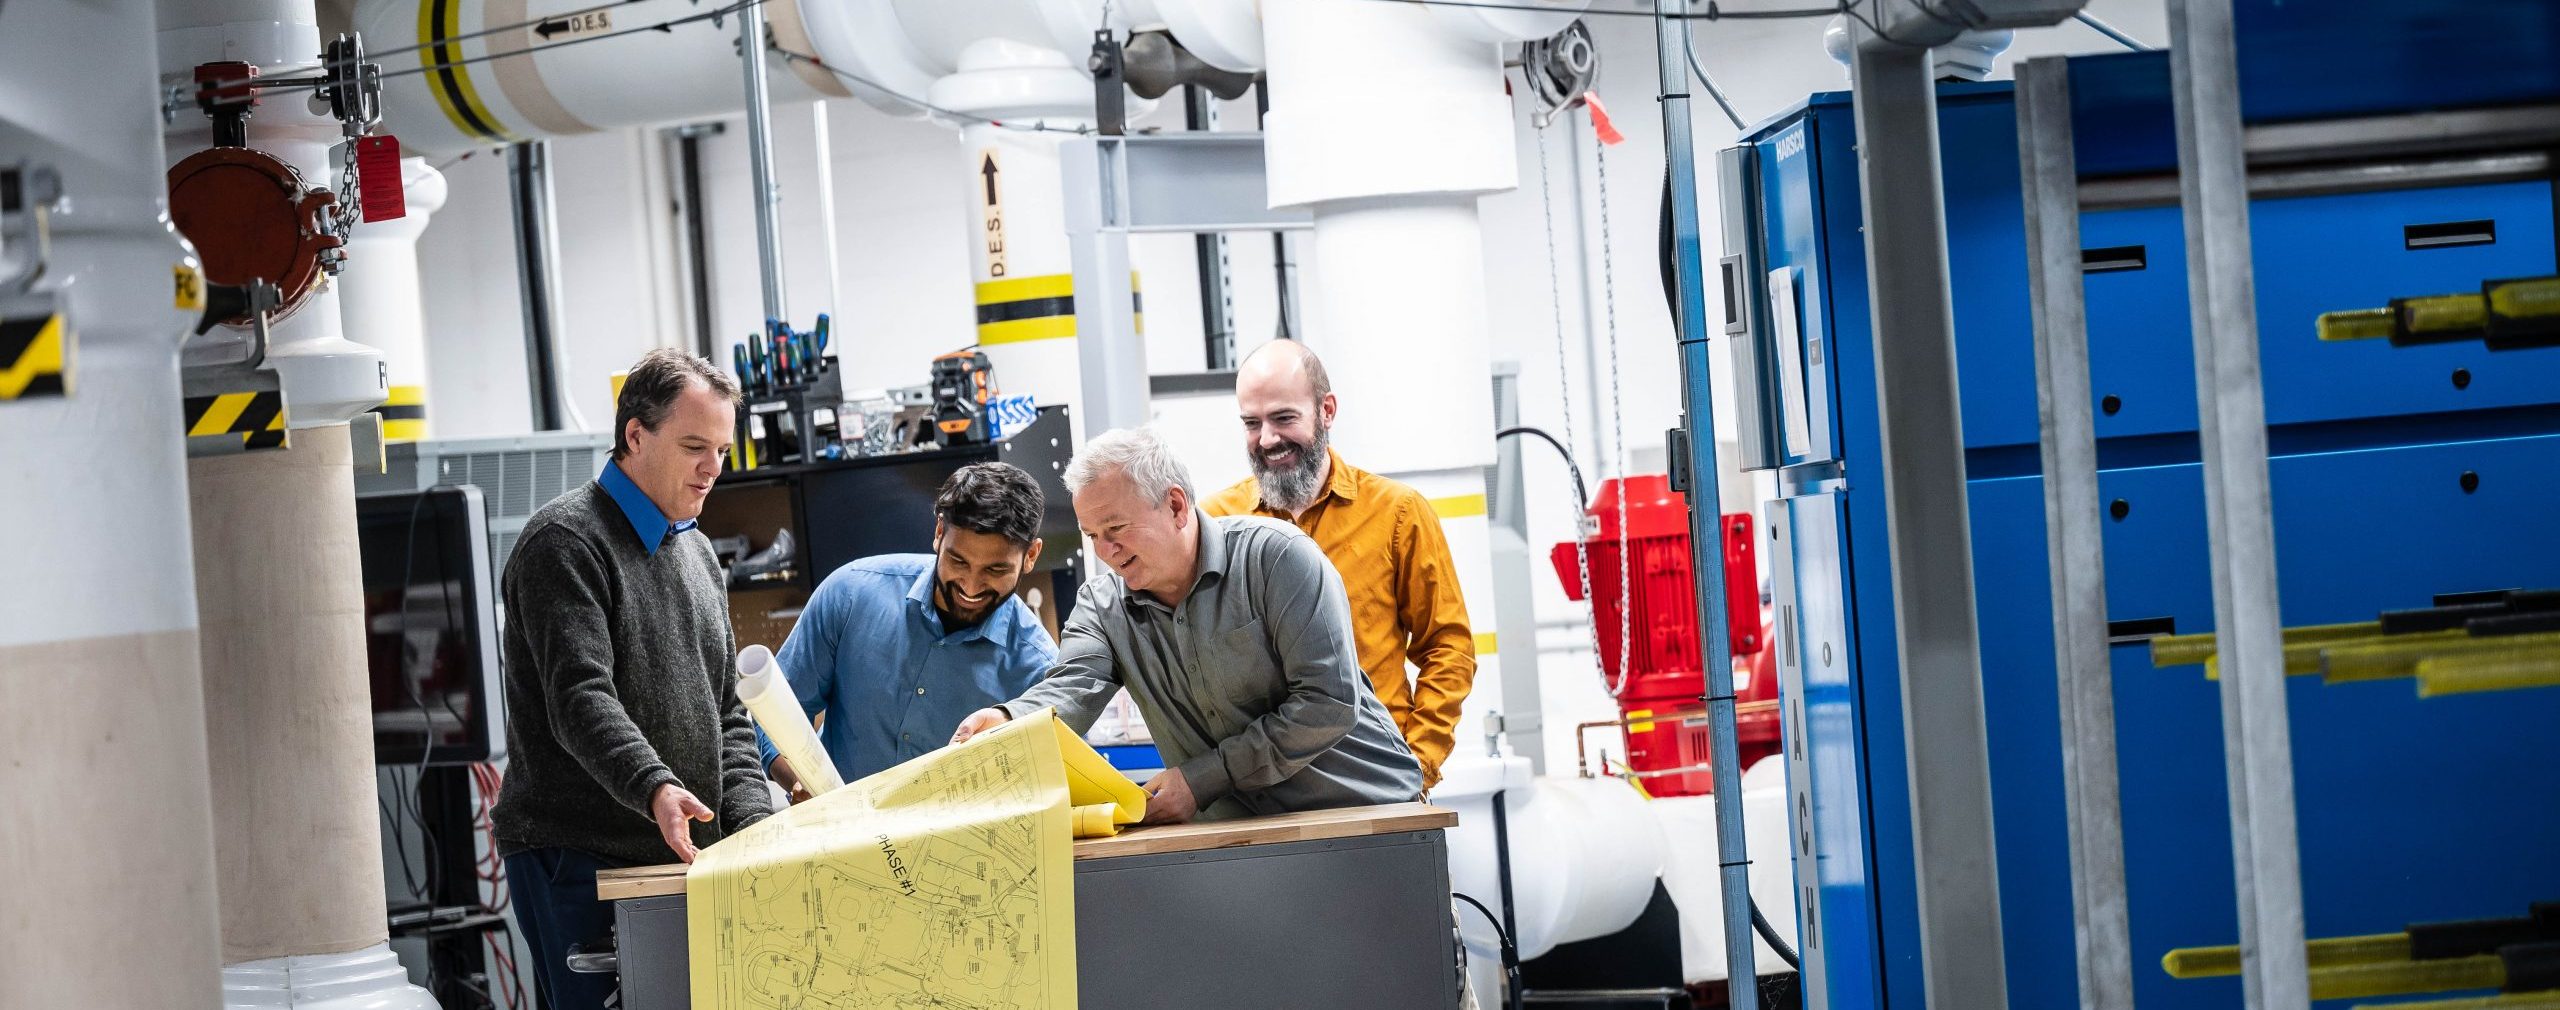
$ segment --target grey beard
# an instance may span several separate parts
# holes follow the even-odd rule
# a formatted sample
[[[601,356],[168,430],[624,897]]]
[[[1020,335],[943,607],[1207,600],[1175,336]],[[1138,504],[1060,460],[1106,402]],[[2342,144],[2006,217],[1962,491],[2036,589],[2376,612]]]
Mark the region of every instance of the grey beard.
[[[1301,448],[1297,464],[1284,468],[1272,468],[1259,452],[1250,456],[1251,467],[1258,483],[1261,499],[1267,507],[1294,515],[1308,509],[1321,495],[1320,479],[1328,457],[1329,430],[1320,430],[1311,444]]]

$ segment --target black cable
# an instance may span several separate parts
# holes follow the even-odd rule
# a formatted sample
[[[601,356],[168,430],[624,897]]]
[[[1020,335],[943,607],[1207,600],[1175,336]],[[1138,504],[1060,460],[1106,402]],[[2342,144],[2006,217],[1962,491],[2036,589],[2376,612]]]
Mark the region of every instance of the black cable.
[[[321,60],[312,70],[325,76],[340,70],[368,63],[379,64],[384,57],[396,56],[508,32],[536,28],[546,21],[578,17],[582,15],[602,12],[640,0],[611,0],[604,3],[576,10],[564,11],[511,24],[484,27],[478,30],[451,35],[435,41],[366,52],[362,57],[337,60]],[[196,83],[198,90],[221,90],[260,83],[257,78],[241,78]]]
[[[503,58],[529,58],[538,53],[646,32],[671,32],[674,28],[703,21],[714,20],[764,4],[767,0],[738,0],[732,4],[665,21],[529,47],[505,53],[484,53],[480,56],[428,63],[415,67],[381,73],[378,79],[387,80],[435,72]],[[196,93],[246,86],[258,86],[262,96],[319,91],[321,84],[262,85],[255,77],[197,83]],[[436,43],[388,51],[384,54],[368,54],[366,62],[377,62],[377,56],[455,44],[460,38],[449,38]]]
[[[1552,435],[1538,428],[1529,426],[1515,426],[1497,431],[1495,439],[1524,435],[1537,437],[1553,447],[1562,457],[1571,474],[1577,502],[1587,505],[1590,500],[1582,473],[1571,451]]]
[[[1499,918],[1479,900],[1462,893],[1452,892],[1452,897],[1474,908],[1485,917],[1497,934],[1500,946],[1499,954],[1510,1005],[1515,1008],[1521,1003],[1520,961],[1517,947],[1510,933],[1505,930]]]
[[[1755,899],[1749,903],[1751,922],[1756,932],[1790,968],[1801,971],[1797,953],[1777,932],[1762,913]]]
[[[420,755],[416,771],[403,796],[403,806],[418,826],[426,859],[425,870],[430,910],[441,900],[440,848],[426,820],[418,793],[432,758],[435,744],[432,714],[416,682],[404,668],[396,672],[421,720]],[[396,633],[405,654],[411,591],[414,584],[419,515],[434,498],[433,490],[418,492],[403,533],[404,560],[399,585],[400,598]],[[438,505],[435,518],[441,520],[441,509]],[[439,595],[443,584],[439,579]]]
[[[387,800],[381,796],[378,788],[377,805],[399,861],[406,889],[413,900],[425,901],[432,905],[411,867],[405,837],[400,830],[401,820]],[[397,781],[395,772],[394,784],[396,788]]]

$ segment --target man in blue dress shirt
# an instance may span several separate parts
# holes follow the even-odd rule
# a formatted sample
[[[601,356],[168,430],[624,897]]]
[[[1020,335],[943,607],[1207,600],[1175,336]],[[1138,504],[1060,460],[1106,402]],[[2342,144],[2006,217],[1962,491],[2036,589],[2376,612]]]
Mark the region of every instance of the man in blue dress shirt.
[[[826,578],[810,599],[779,655],[779,663],[806,712],[825,717],[819,738],[845,781],[854,781],[941,747],[966,715],[1020,695],[1055,662],[1056,648],[1034,611],[1013,595],[1020,578],[1038,561],[1044,494],[1029,474],[1006,463],[982,463],[961,468],[946,481],[937,495],[934,553],[875,556],[850,562]],[[769,774],[798,800],[807,795],[787,760],[759,736]]]

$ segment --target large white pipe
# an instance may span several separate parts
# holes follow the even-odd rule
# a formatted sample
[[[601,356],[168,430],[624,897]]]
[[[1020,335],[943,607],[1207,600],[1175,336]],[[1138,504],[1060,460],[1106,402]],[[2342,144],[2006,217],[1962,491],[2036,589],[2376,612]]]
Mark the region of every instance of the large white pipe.
[[[966,188],[975,301],[981,318],[976,341],[989,357],[1003,394],[1033,396],[1036,403],[1077,405],[1082,395],[1073,314],[989,322],[989,314],[1005,307],[1073,293],[1071,252],[1066,235],[1060,146],[1068,131],[1092,126],[1094,85],[1077,66],[1057,50],[1004,38],[982,38],[966,45],[954,71],[933,83],[929,100],[940,107],[982,118],[961,125],[961,158],[952,161],[955,179]],[[1070,409],[1070,422],[1082,432],[1081,412]],[[1017,124],[1013,129],[986,120]]]
[[[744,108],[734,21],[695,20],[660,31],[639,31],[606,40],[597,36],[695,17],[717,6],[688,0],[641,0],[598,10],[590,0],[363,0],[353,18],[372,52],[386,52],[384,99],[384,123],[412,150],[439,156],[522,141],[654,123],[700,120],[734,114]],[[781,59],[768,64],[770,99],[779,104],[850,93],[821,71]],[[793,0],[769,0],[766,6],[776,44],[789,51],[809,52]],[[562,16],[582,10],[594,13],[574,18]]]
[[[1449,836],[1452,891],[1478,899],[1500,916],[1501,879],[1492,801],[1498,792],[1505,800],[1516,945],[1522,959],[1536,958],[1561,945],[1611,935],[1633,924],[1642,914],[1659,880],[1678,908],[1684,977],[1692,983],[1726,978],[1719,867],[1711,844],[1716,796],[1647,799],[1621,778],[1532,777],[1527,758],[1488,759],[1464,755],[1449,762],[1431,800],[1458,812],[1461,821]],[[1787,828],[1782,762],[1765,760],[1742,793],[1755,846],[1784,847]],[[1782,859],[1755,863],[1749,886],[1781,936],[1795,935],[1790,871]],[[1458,922],[1474,963],[1497,963],[1499,950],[1491,923],[1472,911],[1462,911]],[[1785,970],[1775,951],[1762,942],[1757,949],[1759,971]]]
[[[1626,929],[1642,914],[1665,864],[1660,835],[1644,798],[1622,779],[1532,778],[1527,758],[1487,759],[1470,755],[1449,760],[1431,801],[1459,812],[1459,826],[1448,835],[1452,890],[1476,898],[1501,915],[1501,859],[1494,827],[1493,798],[1503,795],[1518,953],[1523,960],[1539,957],[1559,944],[1598,938]],[[1461,932],[1477,959],[1492,959],[1500,953],[1491,923],[1471,913],[1461,919]]]
[[[385,384],[381,354],[344,338],[335,291],[328,282],[276,330],[269,358],[284,388],[291,447],[189,461],[190,496],[214,806],[226,1006],[294,1005],[326,998],[387,1010],[433,1010],[433,997],[408,983],[389,950],[373,759],[360,560],[355,530],[349,417],[380,404]],[[230,59],[255,64],[268,76],[305,75],[317,68],[319,43],[312,0],[162,0],[161,65],[165,82],[187,82],[198,64]],[[340,141],[339,127],[296,94],[267,97],[249,123],[248,143],[296,166],[308,184],[332,185],[331,147]],[[181,159],[208,143],[209,128],[197,115],[172,124],[170,152]]]
[[[962,133],[961,156],[952,161],[952,183],[980,195],[968,202],[973,275],[981,305],[1045,285],[1067,294],[1071,264],[1065,236],[1059,143],[1093,121],[1093,86],[1081,59],[1103,14],[1100,0],[1030,0],[961,4],[932,0],[866,0],[838,3],[767,0],[775,46],[816,60],[776,60],[766,76],[775,104],[855,93],[892,112],[918,114],[929,104]],[[734,35],[703,21],[584,44],[576,40],[692,16],[705,8],[688,0],[645,0],[574,20],[556,16],[593,7],[584,0],[467,0],[442,5],[415,0],[363,0],[354,17],[374,50],[387,51],[442,38],[456,41],[390,58],[396,71],[436,68],[387,82],[385,121],[411,148],[440,153],[513,140],[733,114],[743,108]],[[1082,395],[1070,314],[1069,328],[997,327],[979,331],[1003,393],[1071,407]],[[984,198],[990,158],[999,170],[1000,204],[992,214]],[[925,362],[917,362],[913,382],[928,378]],[[1133,98],[1133,113],[1150,106]]]
[[[68,199],[52,218],[47,286],[60,285],[77,335],[71,395],[0,402],[0,528],[15,531],[0,562],[0,786],[9,814],[1,820],[0,1007],[112,1007],[136,1010],[199,1010],[217,1000],[220,961],[213,865],[213,824],[180,430],[179,340],[194,320],[172,304],[172,269],[193,259],[165,222],[152,11],[144,4],[16,0],[0,6],[0,160],[54,169]]]
[[[1477,198],[1517,186],[1514,130],[1503,70],[1502,40],[1539,37],[1564,28],[1584,3],[1554,3],[1555,12],[1431,7],[1357,0],[1294,0],[1260,9],[1271,102],[1264,146],[1271,206],[1308,208],[1313,226],[1303,301],[1308,321],[1303,339],[1324,356],[1343,410],[1333,437],[1346,460],[1411,485],[1438,507],[1474,628],[1492,626],[1491,533],[1484,510],[1485,473],[1494,461],[1488,305]],[[1491,650],[1480,650],[1477,696],[1495,697],[1500,670]],[[1435,437],[1421,440],[1387,419],[1388,411],[1428,419]]]
[[[426,398],[428,368],[423,301],[416,242],[447,198],[446,180],[422,158],[401,159],[406,214],[401,218],[360,223],[350,241],[347,265],[338,278],[342,313],[351,337],[381,352],[389,384],[382,431],[387,441],[413,441],[431,437],[434,423]]]

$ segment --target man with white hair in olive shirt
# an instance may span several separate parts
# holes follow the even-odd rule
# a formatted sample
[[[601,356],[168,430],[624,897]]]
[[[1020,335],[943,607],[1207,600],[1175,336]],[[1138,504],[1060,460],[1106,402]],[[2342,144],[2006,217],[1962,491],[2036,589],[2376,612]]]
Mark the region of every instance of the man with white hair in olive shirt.
[[[1080,525],[1110,572],[1085,583],[1063,631],[1058,663],[1045,679],[1011,702],[974,713],[957,729],[955,743],[1014,717],[1049,707],[1078,732],[1087,730],[1116,690],[1128,689],[1166,761],[1168,769],[1146,783],[1148,823],[1172,823],[1415,800],[1423,789],[1420,767],[1358,662],[1345,590],[1334,567],[1312,540],[1291,524],[1253,516],[1213,518],[1198,510],[1190,474],[1154,431],[1138,427],[1097,436],[1075,458],[1064,475]]]

